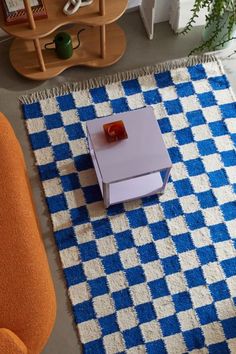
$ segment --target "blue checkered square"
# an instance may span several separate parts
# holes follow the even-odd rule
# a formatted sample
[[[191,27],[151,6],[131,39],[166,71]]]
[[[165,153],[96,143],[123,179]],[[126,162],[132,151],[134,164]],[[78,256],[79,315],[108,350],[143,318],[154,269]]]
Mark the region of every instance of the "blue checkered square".
[[[152,90],[144,92],[143,91],[143,95],[145,103],[148,105],[156,104],[161,102],[161,97],[158,91],[159,90]]]
[[[177,256],[170,256],[172,257],[167,257],[163,259],[162,260],[162,264],[166,275],[173,274],[180,271],[180,265],[179,260]]]
[[[221,262],[221,265],[227,278],[232,276],[236,275],[236,257],[234,258],[227,259]]]
[[[186,345],[188,350],[190,351],[196,349],[200,349],[204,347],[205,346],[205,342],[204,337],[200,328],[196,328],[185,332],[183,334]]]
[[[200,321],[201,325],[204,325],[217,321],[218,319],[217,315],[216,310],[213,304],[209,304],[211,305],[204,306],[196,309],[197,314]]]
[[[179,97],[187,97],[193,95],[195,93],[193,85],[191,82],[186,82],[184,83],[176,84],[176,90]]]
[[[173,300],[175,307],[176,311],[178,312],[185,311],[191,308],[192,308],[192,302],[190,296],[188,292],[180,292],[182,293],[178,293],[174,295],[173,296]]]
[[[220,169],[222,170],[212,171],[214,172],[209,172],[209,178],[212,188],[217,188],[223,186],[227,184],[227,177],[224,169]]]
[[[62,230],[56,231],[54,234],[58,249],[61,250],[75,246],[77,246],[77,242],[75,237],[73,228],[71,226],[70,228],[66,228]]]
[[[37,168],[39,168],[39,173],[42,181],[50,180],[56,177],[58,177],[58,173],[57,166],[55,162],[54,162],[43,165],[41,165]]]
[[[164,211],[165,214],[168,219],[174,218],[180,215],[182,215],[182,210],[181,205],[178,199],[174,199],[174,200],[169,201],[162,204]]]
[[[174,99],[176,100],[164,101],[164,104],[168,115],[172,115],[180,113],[184,112],[183,111],[183,109],[179,99]]]
[[[213,90],[221,90],[229,88],[229,83],[225,75],[220,75],[222,76],[211,77],[209,78],[209,82]]]
[[[150,243],[139,247],[138,250],[140,257],[140,259],[142,263],[147,263],[156,260],[158,257],[155,246],[153,243]]]
[[[203,108],[212,106],[216,105],[216,101],[214,96],[212,92],[205,92],[207,93],[198,94],[198,98],[200,102],[200,103]]]
[[[196,158],[196,159],[186,161],[185,163],[189,176],[196,176],[204,173],[205,169],[203,164],[200,158]]]
[[[90,93],[92,97],[93,101],[95,104],[98,103],[107,102],[108,98],[108,96],[105,88],[103,87],[98,87],[100,88],[95,88],[90,90]]]
[[[162,134],[167,133],[172,131],[172,127],[168,118],[163,118],[161,119],[160,119],[158,123],[159,123],[159,126],[161,130]]]
[[[67,284],[68,287],[81,283],[87,280],[86,279],[81,263],[80,265],[78,265],[70,267],[64,269],[65,276]]]
[[[181,197],[193,194],[193,189],[191,184],[189,180],[190,179],[183,179],[179,181],[176,181],[175,183],[175,187],[178,197]]]
[[[65,130],[70,140],[74,140],[78,139],[86,137],[85,136],[85,134],[81,125],[75,124],[65,125]]]
[[[75,306],[74,307],[74,313],[77,320],[77,323],[81,323],[82,322],[87,321],[94,318],[95,314],[92,302],[91,300],[87,300],[89,301],[85,301],[82,303],[78,304]]]
[[[189,122],[192,127],[204,124],[206,123],[203,113],[201,110],[194,110],[196,111],[191,111],[186,113],[186,116]]]
[[[216,153],[217,151],[214,141],[211,139],[206,139],[208,140],[204,140],[197,142],[198,147],[199,151],[202,156],[210,155]]]
[[[221,157],[225,167],[234,166],[236,165],[236,152],[233,150],[229,150],[231,151],[223,151],[221,155]]]
[[[172,315],[174,316],[171,316],[161,319],[160,320],[161,329],[164,336],[169,336],[179,332],[180,330],[180,326],[176,315]]]
[[[103,345],[102,339],[97,339],[99,340],[96,340],[89,342],[85,344],[84,345],[84,349],[85,353],[102,354],[106,354]]]
[[[55,213],[63,210],[67,210],[67,206],[66,199],[63,193],[59,195],[53,196],[47,198],[47,202],[49,209],[51,213]]]
[[[55,113],[53,114],[45,115],[44,117],[46,126],[48,130],[52,129],[61,128],[63,125],[63,123],[61,118],[61,114],[59,113]]]
[[[139,266],[132,268],[128,269],[125,271],[128,282],[130,286],[137,284],[142,283],[145,281],[145,277],[144,272],[141,266]]]
[[[226,203],[222,205],[221,204],[221,209],[223,213],[225,220],[234,220],[236,217],[236,211],[235,207],[236,205],[236,201],[234,201],[232,202]]]
[[[120,270],[122,267],[121,260],[120,262],[119,254],[117,253],[114,254],[106,256],[102,259],[103,264],[106,274],[110,274]]]
[[[105,218],[107,219],[96,220],[92,222],[93,229],[95,234],[96,238],[100,238],[111,235],[112,233],[112,231],[109,219]]]
[[[145,323],[155,319],[156,317],[156,316],[152,303],[149,302],[149,303],[142,304],[135,307],[135,309],[137,313],[139,322],[141,323]]]
[[[80,245],[80,253],[81,259],[83,262],[88,261],[92,259],[97,258],[99,256],[97,248],[96,243],[95,241],[89,241],[91,242],[87,242]]]
[[[71,219],[74,225],[79,225],[85,223],[87,223],[89,221],[89,217],[87,209],[85,206],[82,206],[82,207],[70,209]]]
[[[128,106],[127,99],[125,98],[121,98],[117,99],[111,100],[111,105],[114,113],[118,113],[125,112],[130,109],[129,108]]]
[[[130,80],[126,81],[123,81],[122,84],[123,87],[126,95],[128,96],[133,95],[139,93],[141,93],[141,88],[139,82],[136,80]]]
[[[91,294],[94,297],[106,294],[109,290],[108,288],[107,281],[106,277],[100,277],[93,280],[88,280],[88,282]]]
[[[132,306],[133,303],[131,298],[130,293],[128,289],[123,289],[123,290],[115,292],[112,294],[116,309],[119,310],[123,308],[127,308],[131,306]]]
[[[26,119],[31,119],[38,118],[42,116],[42,112],[40,103],[38,102],[33,102],[35,103],[26,104],[28,105],[23,105],[23,109],[24,115]]]
[[[129,349],[129,348],[137,346],[144,343],[142,336],[141,331],[139,327],[134,327],[134,328],[124,331],[123,334],[127,348]]]
[[[72,95],[71,94],[67,94],[69,95],[59,96],[57,97],[57,101],[60,109],[61,111],[65,111],[76,108],[75,107],[75,103]]]
[[[222,118],[224,119],[236,117],[236,104],[234,101],[233,103],[229,103],[221,105],[220,104],[220,109],[222,114]]]
[[[210,191],[202,192],[197,194],[197,197],[199,201],[201,208],[204,208],[202,209],[213,207],[217,205],[217,202],[216,198],[211,190],[208,190]]]
[[[119,331],[119,329],[116,318],[115,314],[114,314],[107,316],[103,317],[98,320],[101,327],[102,333],[104,336],[109,334],[114,333]]]
[[[229,354],[231,353],[226,342],[220,342],[222,343],[213,344],[208,347],[209,351],[209,354]]]
[[[93,106],[84,106],[86,107],[82,107],[78,108],[78,114],[81,121],[86,121],[96,118],[96,114],[95,110]]]
[[[45,148],[50,146],[49,138],[47,132],[43,131],[44,132],[40,132],[32,134],[31,133],[30,140],[31,138],[31,143],[33,147],[35,150]]]
[[[154,299],[157,298],[169,295],[170,293],[165,280],[164,278],[156,280],[148,283],[152,296]]]
[[[155,240],[156,240],[168,237],[170,233],[169,229],[168,228],[167,224],[165,220],[152,224],[150,224],[149,227],[151,229],[154,239]]]
[[[167,352],[163,341],[161,340],[157,340],[159,341],[154,341],[146,344],[146,347],[149,354],[154,354],[158,353],[167,354]]]
[[[176,163],[182,161],[182,157],[178,147],[172,147],[168,149],[168,152],[170,156],[172,163]]]
[[[196,212],[188,214],[186,214],[186,220],[188,225],[190,229],[191,230],[200,229],[200,228],[205,226],[205,224],[203,216],[201,212],[199,211]]]
[[[223,320],[222,323],[223,328],[225,335],[227,339],[234,338],[236,337],[236,318],[234,317],[232,318]]]
[[[93,167],[92,160],[90,156],[91,155],[85,154],[83,155],[79,155],[74,157],[74,161],[77,171],[81,171],[89,169]]]
[[[200,268],[196,268],[189,270],[185,271],[185,277],[187,281],[187,283],[190,288],[206,284],[206,281],[203,274],[202,268],[198,267]]]
[[[61,181],[64,191],[73,191],[81,187],[79,182],[78,175],[77,173],[72,173],[70,174],[69,174],[61,176]]]
[[[138,227],[147,225],[147,221],[146,216],[143,209],[138,209],[136,210],[128,211],[127,214],[129,221],[130,225],[132,228],[136,228]]]
[[[130,230],[129,230],[115,234],[115,236],[118,248],[121,251],[130,248],[134,247],[134,242],[132,234]]]
[[[172,74],[168,71],[160,73],[159,73],[155,75],[156,83],[157,81],[157,87],[162,88],[163,88],[173,85],[173,81],[171,75]]]
[[[176,247],[177,252],[180,253],[185,252],[190,250],[195,249],[195,247],[193,243],[192,239],[189,233],[185,233],[185,234],[176,235],[173,239],[174,242]]]
[[[213,241],[214,243],[224,241],[230,239],[230,238],[226,225],[222,223],[220,223],[218,224],[209,226],[210,234]]]
[[[191,80],[196,81],[194,80],[199,80],[206,79],[207,77],[205,69],[202,64],[197,64],[199,65],[191,66],[188,69],[189,75],[190,73]]]
[[[72,155],[71,154],[70,148],[68,143],[62,143],[64,144],[55,145],[53,148],[54,154],[57,161],[60,161],[65,160],[71,158]]]

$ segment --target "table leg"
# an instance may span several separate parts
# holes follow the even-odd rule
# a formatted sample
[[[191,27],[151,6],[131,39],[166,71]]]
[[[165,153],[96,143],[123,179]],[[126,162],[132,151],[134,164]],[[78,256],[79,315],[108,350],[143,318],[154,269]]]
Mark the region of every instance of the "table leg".
[[[103,181],[103,195],[104,203],[106,208],[109,207],[110,203],[110,190],[109,185],[108,183],[104,183]]]
[[[101,26],[100,27],[100,43],[101,53],[101,57],[104,59],[106,55],[106,27],[107,26],[103,25]]]
[[[99,7],[100,13],[103,17],[105,14],[105,0],[99,0]]]
[[[24,4],[26,11],[28,19],[31,29],[35,30],[36,28],[36,26],[32,11],[30,1],[28,0],[23,0],[24,2]]]
[[[37,56],[41,71],[44,72],[46,71],[46,69],[43,57],[41,48],[39,39],[34,39],[34,44]]]
[[[167,170],[166,168],[166,172],[163,183],[162,192],[163,193],[167,184],[169,177],[171,169],[172,168],[168,168]]]

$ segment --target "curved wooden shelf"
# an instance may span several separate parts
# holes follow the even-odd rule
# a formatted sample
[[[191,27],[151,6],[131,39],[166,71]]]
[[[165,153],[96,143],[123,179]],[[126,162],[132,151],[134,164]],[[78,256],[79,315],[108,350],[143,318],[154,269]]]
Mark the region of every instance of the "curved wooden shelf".
[[[15,39],[10,50],[10,58],[12,65],[18,73],[28,78],[35,80],[46,80],[58,75],[68,68],[79,65],[91,67],[104,67],[112,65],[120,59],[124,53],[126,46],[126,40],[124,32],[115,22],[106,26],[106,54],[105,58],[101,58],[100,35],[100,27],[87,27],[85,31],[80,34],[81,44],[79,49],[75,50],[72,57],[67,60],[58,59],[54,50],[47,50],[43,49],[45,43],[51,42],[55,35],[44,38],[40,40],[43,57],[45,62],[46,70],[45,72],[40,71],[39,64],[37,64],[37,59],[33,42],[30,40]],[[75,46],[77,42],[76,35],[81,26],[75,26],[70,31]],[[22,53],[24,53],[24,58],[22,58]]]
[[[77,14],[70,16],[65,16],[62,11],[66,0],[59,0],[55,1],[49,0],[45,0],[48,15],[48,19],[45,19],[36,21],[36,30],[31,30],[28,23],[11,26],[6,26],[3,17],[2,11],[0,11],[0,27],[5,31],[14,37],[25,39],[32,39],[41,38],[47,36],[62,26],[75,23],[90,26],[101,26],[105,24],[109,24],[115,21],[125,12],[128,2],[128,0],[105,0],[105,15],[101,16],[99,12],[99,0],[94,0],[93,4],[80,8]]]

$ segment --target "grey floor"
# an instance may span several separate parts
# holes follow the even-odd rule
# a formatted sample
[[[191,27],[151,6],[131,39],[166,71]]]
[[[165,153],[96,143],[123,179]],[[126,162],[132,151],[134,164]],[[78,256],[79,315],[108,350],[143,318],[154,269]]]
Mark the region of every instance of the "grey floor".
[[[27,165],[41,227],[50,266],[55,286],[58,306],[56,323],[51,336],[42,354],[76,354],[81,353],[81,349],[71,313],[71,309],[66,290],[59,259],[53,237],[52,230],[48,214],[33,157],[23,122],[21,109],[19,104],[18,97],[24,94],[57,86],[67,82],[83,80],[89,78],[122,71],[181,57],[187,56],[190,50],[194,46],[201,40],[201,28],[196,28],[188,35],[184,37],[175,35],[171,30],[168,23],[157,24],[155,28],[155,36],[153,41],[148,40],[140,18],[138,12],[127,13],[119,22],[127,34],[127,51],[123,58],[115,66],[101,70],[94,70],[83,68],[77,68],[69,69],[57,78],[44,82],[36,82],[27,80],[18,75],[10,66],[8,57],[8,53],[10,42],[0,43],[0,110],[8,117],[12,124],[23,149]],[[236,93],[236,81],[234,77],[236,66],[236,56],[228,59],[225,52],[222,54],[226,71],[233,87]]]

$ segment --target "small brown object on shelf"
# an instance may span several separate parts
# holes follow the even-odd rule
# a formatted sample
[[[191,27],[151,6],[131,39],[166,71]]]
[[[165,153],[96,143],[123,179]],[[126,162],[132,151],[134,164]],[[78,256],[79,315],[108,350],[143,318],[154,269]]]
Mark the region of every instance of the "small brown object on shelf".
[[[4,15],[5,23],[7,26],[12,25],[26,23],[28,22],[28,15],[27,17],[28,12],[25,7],[21,9],[17,6],[18,10],[11,10],[11,1],[6,0],[2,0],[1,2],[3,15]],[[32,5],[32,7],[30,2],[27,2],[29,6],[32,10],[32,17],[36,20],[44,19],[48,17],[46,7],[44,3],[44,0],[38,0],[38,5]],[[12,9],[16,8],[14,6],[13,5]]]
[[[127,139],[128,137],[124,124],[122,120],[118,120],[120,121],[115,121],[110,123],[104,124],[103,127],[105,134],[106,138],[109,143],[112,142],[119,140]]]

